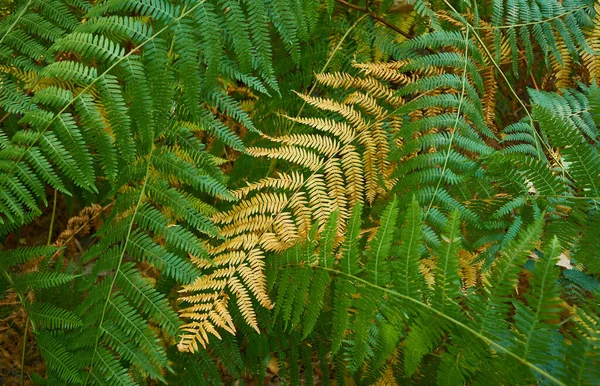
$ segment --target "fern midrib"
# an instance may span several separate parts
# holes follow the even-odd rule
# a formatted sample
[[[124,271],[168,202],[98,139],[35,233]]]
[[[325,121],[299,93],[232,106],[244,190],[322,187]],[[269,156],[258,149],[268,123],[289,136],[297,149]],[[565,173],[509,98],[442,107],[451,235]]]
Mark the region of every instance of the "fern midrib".
[[[584,377],[587,366],[583,365],[584,366],[580,366],[579,371],[576,372],[577,376],[577,385],[581,385],[584,384],[585,377]],[[584,358],[587,356],[586,354],[590,352],[594,348],[595,344],[593,339],[588,339],[584,340],[586,350],[582,353],[578,353],[584,355]],[[588,361],[584,360],[584,364],[588,365]]]
[[[174,332],[178,330],[178,326],[172,324],[168,315],[165,314],[160,308],[161,307],[156,307],[155,310],[156,311],[162,316],[161,320],[168,322]],[[126,275],[122,273],[124,272],[119,271],[114,275],[118,276],[120,274],[122,278],[128,281],[132,287],[138,289],[138,286]],[[138,290],[139,294],[141,294],[148,304],[153,304],[153,301],[148,297],[144,291],[140,290]]]
[[[143,337],[143,339],[149,347],[153,347],[153,342],[150,340],[148,338],[144,332],[138,328],[135,324],[136,323],[130,323],[133,328],[137,331],[139,336]],[[117,307],[115,303],[111,300],[111,296],[108,296],[107,299],[111,306],[117,313],[123,317],[123,319],[129,319],[127,314],[123,313],[119,307]],[[99,328],[103,330],[105,329],[100,324]],[[118,270],[115,276],[120,272]]]
[[[443,311],[445,308],[445,298],[451,299],[446,295],[449,283],[447,282],[448,272],[448,266],[450,261],[453,257],[451,253],[453,247],[456,240],[456,236],[454,233],[455,231],[459,231],[458,227],[454,226],[454,224],[450,224],[449,226],[452,231],[448,237],[449,239],[445,253],[444,260],[445,260],[444,265],[443,275],[444,281],[441,286],[442,287],[441,308]],[[452,217],[452,220],[455,224],[460,218],[456,212]]]
[[[559,19],[570,14],[584,10],[593,6],[593,3],[588,5],[574,8],[569,11],[563,13],[552,17],[541,20],[524,23],[518,23],[510,25],[493,26],[475,27],[471,27],[472,29],[477,30],[486,30],[505,29],[509,29],[517,27],[523,27],[530,26],[538,24],[545,24],[554,20]]]
[[[27,4],[26,4],[21,12],[11,26],[5,32],[0,40],[0,45],[2,44],[7,35],[11,32],[14,27],[22,17],[27,9],[31,4],[33,0],[29,0]]]
[[[518,252],[523,250],[528,249],[527,246],[534,241],[535,229],[532,229],[530,234],[526,234],[526,238],[519,243],[518,246],[513,253],[505,254],[511,261],[505,262],[505,266],[496,279],[496,285],[504,285],[505,281],[505,278],[509,273],[511,269],[515,264],[514,262],[519,258]],[[488,318],[488,314],[493,307],[492,301],[488,299],[482,313],[481,312],[482,318],[481,323],[479,328],[479,332],[482,333],[487,330],[488,324],[486,322]],[[543,219],[543,213],[540,218]],[[492,287],[493,289],[498,287]]]
[[[462,17],[458,18],[465,26],[467,30],[472,29],[475,37],[491,62],[505,82],[510,91],[526,113],[530,122],[530,126],[538,141],[536,141],[536,150],[538,151],[538,155],[541,160],[546,160],[539,148],[540,141],[556,163],[563,171],[568,173],[562,163],[554,154],[549,144],[546,143],[539,133],[535,130],[534,121],[531,113],[524,102],[518,94],[505,74],[502,70],[500,66],[496,61],[481,37],[471,24]],[[456,15],[460,16],[460,13],[446,0],[442,0]]]
[[[469,58],[468,50],[469,44],[469,29],[467,28],[465,35],[465,47],[464,62],[462,78],[462,87],[459,102],[457,109],[455,121],[453,127],[441,173],[426,212],[425,217],[427,217],[431,209],[440,187],[447,168],[455,135],[460,117],[461,110],[465,97],[467,77],[467,69]]]
[[[433,313],[447,320],[457,326],[462,328],[475,336],[484,342],[492,346],[497,350],[515,359],[526,366],[560,386],[567,386],[567,385],[543,369],[532,363],[531,363],[510,351],[500,344],[494,341],[456,319],[434,308],[429,305],[411,297],[397,292],[389,288],[379,286],[369,281],[342,271],[331,269],[326,269],[326,270],[335,274],[340,274],[357,281],[363,284],[380,290],[394,296],[412,303]],[[317,267],[324,270],[324,267]]]
[[[352,250],[354,246],[355,245],[349,245],[346,258],[347,262],[347,265],[348,273],[352,273]],[[358,216],[354,216],[356,217],[355,221],[357,221],[360,226],[361,220],[359,216]],[[354,241],[355,240],[351,241],[354,242]]]
[[[548,256],[544,256],[550,261],[546,262],[541,288],[534,318],[534,322],[532,323],[530,328],[527,334],[524,355],[525,359],[527,359],[529,354],[530,344],[531,339],[534,331],[537,325],[541,322],[539,319],[545,294],[547,278],[549,274],[552,267],[552,260],[554,257],[554,253],[552,253]]]
[[[404,280],[405,286],[405,294],[408,295],[410,294],[410,288],[409,281],[411,278],[411,273],[409,269],[408,269],[410,262],[412,256],[410,252],[416,236],[418,228],[418,222],[415,221],[413,225],[410,230],[410,236],[409,241],[407,246],[407,250],[405,262],[405,276]]]
[[[108,330],[102,327],[102,331],[106,334],[110,336],[110,338],[119,343],[119,346],[123,349],[127,350],[127,351],[131,357],[133,357],[137,359],[138,363],[144,363],[144,362],[146,358],[141,357],[136,351],[131,349],[127,344],[126,342],[122,340],[118,337],[114,335]],[[159,379],[165,383],[167,382],[162,377],[161,375],[158,379]],[[158,374],[155,375],[159,375],[159,372]]]
[[[62,108],[61,108],[39,133],[37,139],[30,144],[14,163],[12,168],[5,174],[10,177],[15,169],[15,165],[21,162],[27,151],[37,144],[38,140],[46,133],[54,121],[64,113],[70,105],[76,101],[95,84],[122,62],[148,43],[153,40],[169,28],[171,24],[167,23],[166,25],[139,45],[130,50],[128,53],[108,67],[105,71],[96,77],[90,84],[85,87]],[[173,21],[177,22],[186,16],[206,1],[207,0],[202,0],[187,11],[182,13],[179,17]]]
[[[57,362],[63,363],[58,356],[54,355],[54,351],[52,350],[48,350],[43,347],[43,345],[38,345],[39,349],[44,352],[49,356],[53,358]],[[70,376],[79,381],[80,381],[77,374],[78,373],[70,372]],[[67,365],[63,365],[65,369],[69,369]]]
[[[136,215],[141,206],[151,169],[151,161],[154,150],[155,150],[154,141],[152,141],[153,145],[152,149],[148,157],[146,169],[146,173],[144,178],[142,187],[140,191],[140,195],[133,212],[131,216],[131,220],[128,229],[120,257],[107,292],[107,297],[104,304],[96,335],[91,363],[89,367],[84,385],[85,386],[89,380],[89,376],[92,371],[100,339],[100,336],[106,313],[118,275],[123,273],[120,271],[131,235],[135,221]]]
[[[374,275],[375,283],[378,284],[379,262],[380,255],[381,249],[385,241],[385,236],[387,232],[387,230],[391,221],[391,217],[393,217],[395,208],[389,208],[388,214],[386,220],[385,218],[385,223],[384,228],[382,233],[382,237],[377,248],[377,251],[375,257],[375,270]],[[395,204],[391,204],[394,205],[395,207]]]

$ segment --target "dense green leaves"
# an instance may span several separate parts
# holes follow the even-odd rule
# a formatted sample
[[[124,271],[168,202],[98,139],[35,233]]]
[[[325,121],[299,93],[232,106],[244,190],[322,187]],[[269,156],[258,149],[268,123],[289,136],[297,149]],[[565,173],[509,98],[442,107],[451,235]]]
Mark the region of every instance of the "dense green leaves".
[[[13,244],[50,220],[52,230],[33,246],[0,251],[0,289],[16,293],[45,364],[49,384],[222,384],[253,375],[252,382],[263,383],[268,363],[284,382],[377,384],[533,384],[537,383],[594,384],[598,378],[598,313],[600,159],[599,150],[600,96],[597,34],[600,8],[591,0],[408,2],[269,0],[34,0],[9,2],[0,7],[0,243]],[[245,207],[240,229],[253,230],[248,218],[267,208],[258,233],[233,232],[235,221],[221,229],[212,221],[227,214],[233,203]],[[302,152],[252,159],[252,149],[276,147],[270,140],[280,135]],[[175,353],[181,336],[203,325],[194,354]],[[185,328],[177,313],[197,296],[204,300],[190,308],[199,313]],[[273,188],[274,195],[256,194],[254,203],[238,188],[245,185]],[[177,291],[202,284],[204,291],[176,301]],[[294,169],[289,181],[274,179],[276,173]],[[213,259],[225,239],[230,254]],[[59,208],[48,208],[50,193],[58,196]],[[302,100],[290,97],[295,91],[309,94]],[[311,223],[311,209],[323,216]]]

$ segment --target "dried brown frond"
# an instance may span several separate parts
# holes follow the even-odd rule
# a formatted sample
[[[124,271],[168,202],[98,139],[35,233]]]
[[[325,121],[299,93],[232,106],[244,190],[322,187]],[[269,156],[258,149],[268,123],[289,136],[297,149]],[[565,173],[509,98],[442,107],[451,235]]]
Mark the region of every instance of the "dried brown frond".
[[[29,323],[26,311],[22,306],[21,302],[16,293],[11,291],[5,294],[0,301],[0,310],[3,316],[0,320],[0,375],[6,385],[16,385],[20,384],[20,376],[22,365],[21,358],[23,351],[23,343],[25,343],[25,374],[31,374],[36,373],[42,375],[45,373],[45,366],[37,347],[32,329],[28,327],[27,337],[24,342],[23,338],[26,324]],[[33,384],[29,378],[25,375],[24,384],[29,385]]]
[[[91,206],[83,208],[77,215],[72,217],[68,220],[66,228],[62,231],[56,240],[53,245],[60,247],[66,246],[71,252],[76,252],[76,236],[80,236],[80,237],[89,235],[92,229],[98,229],[101,227],[102,223],[100,216],[106,208],[96,204],[92,204]]]

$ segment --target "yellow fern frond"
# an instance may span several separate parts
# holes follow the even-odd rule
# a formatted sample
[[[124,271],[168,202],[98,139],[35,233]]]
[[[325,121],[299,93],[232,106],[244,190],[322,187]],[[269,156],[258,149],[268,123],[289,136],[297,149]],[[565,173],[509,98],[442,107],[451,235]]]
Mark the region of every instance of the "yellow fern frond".
[[[259,238],[255,233],[247,233],[245,234],[241,234],[227,239],[222,243],[217,246],[207,245],[205,246],[205,250],[212,256],[213,256],[226,251],[236,251],[240,249],[251,249],[258,244]],[[198,265],[202,268],[211,266],[211,263],[204,259],[202,262],[203,265]]]
[[[248,154],[257,157],[265,156],[274,159],[280,159],[301,165],[312,171],[319,170],[323,163],[323,159],[318,154],[305,149],[301,147],[291,146],[282,147],[274,149],[256,148],[252,147],[247,149]]]
[[[335,210],[334,205],[327,191],[327,186],[325,182],[323,174],[315,174],[308,179],[306,184],[312,209],[313,215],[318,222],[323,225],[331,213]]]
[[[276,137],[268,137],[274,142],[278,142],[287,145],[296,145],[301,147],[310,148],[315,150],[326,157],[331,157],[339,151],[340,147],[338,141],[329,137],[313,134],[293,134],[291,135]]]
[[[235,296],[238,307],[246,322],[259,333],[260,333],[257,322],[255,312],[253,308],[251,299],[244,285],[240,281],[237,277],[233,276],[228,280],[228,286]]]
[[[294,214],[296,221],[298,229],[298,235],[300,239],[304,238],[308,235],[310,228],[312,224],[312,214],[306,194],[302,191],[299,191],[291,198],[289,206]]]
[[[337,118],[286,118],[294,122],[304,124],[316,130],[312,133],[296,133],[275,137],[262,135],[264,139],[281,146],[273,148],[253,147],[246,150],[250,155],[284,160],[297,166],[297,170],[263,178],[237,190],[233,194],[241,200],[226,211],[214,214],[212,218],[224,239],[206,243],[205,247],[212,260],[191,256],[192,260],[206,274],[190,285],[184,286],[180,292],[180,300],[191,305],[180,311],[182,317],[192,320],[184,328],[185,335],[180,345],[180,349],[192,351],[205,344],[216,328],[227,326],[227,294],[232,295],[246,322],[254,328],[258,329],[252,297],[265,308],[273,307],[268,296],[264,271],[266,253],[285,251],[307,238],[314,224],[318,225],[316,239],[324,229],[326,222],[335,210],[339,214],[334,245],[339,245],[343,241],[352,206],[365,200],[372,202],[394,184],[388,178],[393,167],[388,160],[389,149],[387,125],[382,122],[388,118],[378,100],[382,99],[398,103],[390,89],[373,78],[363,79],[339,74],[328,80],[329,84],[337,82],[350,82],[350,87],[364,87],[368,92],[354,92],[342,103],[327,99],[300,95],[309,105],[338,114]],[[215,301],[220,301],[221,310],[214,308]]]
[[[349,125],[344,122],[337,122],[329,119],[317,118],[296,118],[284,116],[288,119],[294,122],[306,125],[318,130],[325,132],[330,133],[338,137],[339,140],[346,144],[352,141],[355,137],[355,130]]]
[[[573,65],[573,60],[565,43],[563,39],[557,39],[558,51],[561,55],[562,63],[560,63],[551,55],[551,64],[555,79],[556,87],[560,89],[569,87],[571,83],[571,73]]]
[[[260,191],[269,188],[283,189],[290,190],[295,190],[304,185],[304,176],[300,173],[296,171],[292,171],[291,173],[287,174],[278,173],[277,178],[267,177],[253,183],[248,182],[247,186],[236,190],[232,192],[236,198],[240,199],[246,196],[253,191]]]
[[[391,88],[385,85],[375,78],[370,76],[355,78],[346,73],[326,73],[322,74],[317,74],[316,78],[318,82],[327,86],[346,89],[353,88],[361,89],[366,91],[373,97],[384,100],[393,105],[400,105],[403,101],[403,99],[396,96]]]
[[[398,71],[408,63],[405,61],[392,61],[390,62],[364,63],[353,63],[353,67],[357,68],[361,70],[363,74],[367,75],[371,75],[378,79],[395,82],[398,82],[405,79],[406,75]]]
[[[596,2],[594,6],[595,16],[593,23],[593,27],[589,28],[586,32],[588,42],[592,50],[595,51],[595,55],[588,52],[582,52],[582,57],[584,65],[588,72],[589,79],[595,79],[598,81],[600,78],[600,39],[598,38],[600,35],[600,3]]]
[[[370,114],[378,118],[384,115],[384,109],[378,104],[376,99],[366,94],[359,92],[354,92],[347,97],[344,101],[344,103],[349,104],[357,104],[362,107]]]
[[[495,123],[496,117],[495,112],[496,102],[496,98],[498,87],[496,76],[496,70],[491,66],[486,66],[481,72],[484,84],[484,94],[482,100],[483,110],[484,114],[484,118],[486,122],[490,127],[495,128]]]
[[[381,375],[374,385],[375,386],[394,386],[398,385],[395,378],[393,369],[398,363],[398,358],[399,354],[397,349],[395,349],[386,364],[386,366]]]
[[[459,273],[463,284],[463,289],[466,290],[476,286],[480,280],[480,271],[483,265],[483,262],[479,263],[474,262],[477,255],[468,252],[464,250],[459,250],[459,261],[460,269]]]
[[[390,365],[387,365],[382,373],[380,378],[375,382],[373,386],[397,386],[398,384],[396,381],[394,374],[393,369]]]
[[[435,284],[435,279],[436,259],[432,258],[428,259],[420,259],[420,271],[424,278],[427,285],[431,288],[433,288]]]
[[[241,264],[238,269],[239,274],[246,286],[251,289],[252,293],[262,306],[266,308],[271,308],[272,306],[271,302],[268,296],[266,286],[266,282],[263,275],[261,270],[254,269],[245,264]]]
[[[262,193],[238,204],[231,210],[219,213],[212,217],[216,223],[227,224],[236,221],[241,221],[249,216],[259,213],[278,213],[285,207],[288,199],[286,195],[281,193]]]
[[[341,161],[336,158],[328,161],[324,168],[328,190],[331,197],[335,202],[335,206],[339,213],[339,219],[338,234],[342,234],[344,230],[342,226],[349,217],[348,203],[348,199],[346,195],[346,191],[344,184],[343,172],[341,166]]]
[[[345,118],[359,131],[363,130],[368,126],[361,113],[349,106],[330,99],[315,97],[297,93],[301,98],[309,104],[319,109],[338,113]]]
[[[257,232],[266,231],[271,225],[273,218],[271,215],[264,215],[261,214],[253,216],[249,216],[234,222],[225,226],[221,228],[221,235],[228,238],[234,236],[241,234],[252,232]]]

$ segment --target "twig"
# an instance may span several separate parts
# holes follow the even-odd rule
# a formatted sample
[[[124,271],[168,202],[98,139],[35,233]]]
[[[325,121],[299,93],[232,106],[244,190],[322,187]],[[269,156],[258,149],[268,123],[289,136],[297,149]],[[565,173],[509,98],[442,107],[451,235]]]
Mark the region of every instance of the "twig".
[[[393,24],[388,21],[374,12],[367,8],[363,8],[354,4],[349,3],[344,0],[336,0],[336,2],[348,7],[359,11],[368,14],[372,18],[377,21],[385,25],[389,28],[395,31],[403,36],[408,39],[411,39],[412,37]]]
[[[20,386],[24,386],[24,380],[25,360],[26,348],[28,333],[29,321],[30,321],[28,316],[26,319],[26,323],[23,335],[22,349],[21,358],[20,381]]]

